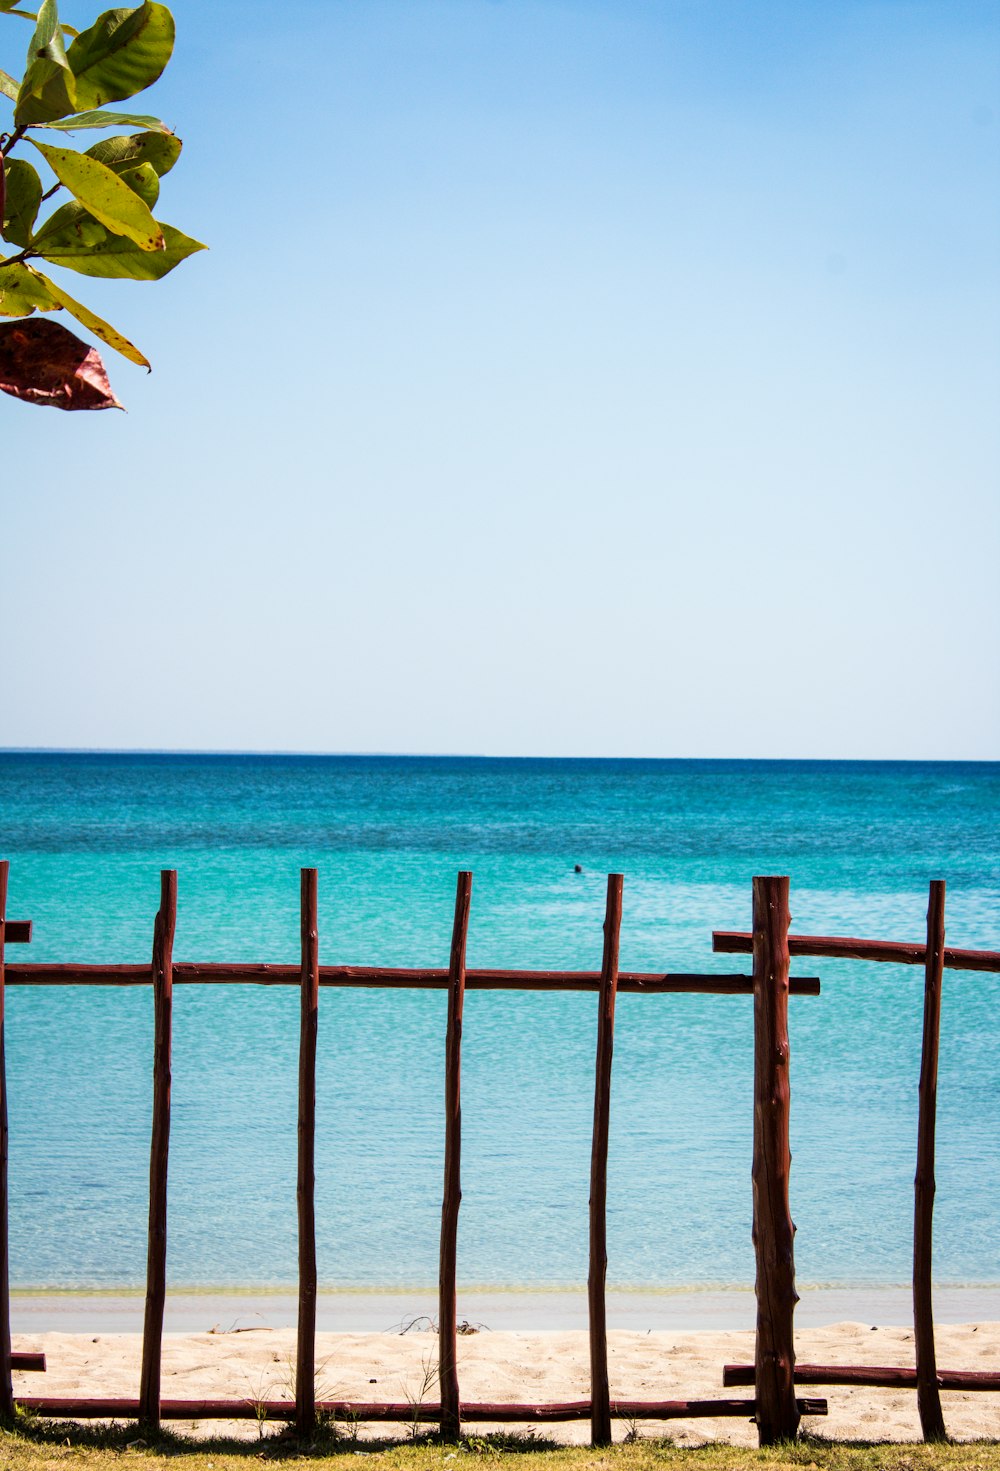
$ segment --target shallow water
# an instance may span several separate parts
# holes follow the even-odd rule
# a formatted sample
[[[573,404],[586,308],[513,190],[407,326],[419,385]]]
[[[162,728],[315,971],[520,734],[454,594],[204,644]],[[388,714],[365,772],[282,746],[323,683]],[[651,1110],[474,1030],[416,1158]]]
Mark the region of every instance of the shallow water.
[[[8,960],[146,961],[162,866],[180,872],[176,959],[297,960],[299,865],[319,867],[322,962],[446,965],[457,868],[475,871],[468,964],[598,968],[607,871],[625,873],[622,968],[733,972],[743,958],[711,955],[711,929],[749,927],[751,874],[789,872],[796,930],[922,939],[928,878],[947,878],[949,944],[1000,948],[1000,768],[995,764],[537,761],[454,759],[51,755],[0,753],[0,829],[11,864],[9,915],[35,920],[35,939]],[[149,990],[10,988],[6,1004],[11,1140],[11,1277],[20,1286],[121,1287],[144,1277],[152,1006]],[[621,996],[617,1010],[609,1197],[610,1285],[750,1285],[751,1012],[748,998]],[[905,1283],[909,1268],[922,976],[921,969],[811,960],[793,969],[823,977],[822,996],[792,1000],[793,1202],[801,1280],[844,1285]],[[463,1047],[463,1192],[458,1267],[466,1284],[534,1286],[580,1283],[585,1277],[596,997],[469,993]],[[182,987],[176,992],[169,1269],[172,1282],[194,1286],[289,1284],[295,1279],[296,990]],[[444,995],[325,990],[321,996],[316,1200],[320,1278],[327,1285],[401,1288],[435,1281],[441,1185]],[[937,1281],[1000,1283],[1000,1188],[995,1163],[1000,1120],[1000,977],[946,973],[940,1078],[936,1266]]]

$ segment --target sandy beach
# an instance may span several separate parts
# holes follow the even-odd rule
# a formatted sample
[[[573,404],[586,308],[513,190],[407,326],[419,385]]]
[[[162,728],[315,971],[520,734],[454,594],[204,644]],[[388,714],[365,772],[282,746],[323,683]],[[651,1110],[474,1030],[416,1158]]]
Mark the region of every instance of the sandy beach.
[[[295,1331],[287,1326],[216,1325],[216,1331],[167,1333],[163,1343],[163,1398],[233,1397],[252,1401],[289,1398],[292,1393]],[[463,1399],[517,1402],[584,1399],[588,1396],[587,1334],[578,1328],[549,1331],[480,1330],[460,1336],[460,1377]],[[723,1390],[722,1364],[753,1360],[753,1333],[744,1329],[691,1332],[615,1329],[609,1335],[612,1396],[639,1399],[750,1397],[752,1390]],[[438,1397],[432,1378],[437,1352],[436,1334],[418,1324],[406,1332],[319,1333],[317,1343],[317,1389],[323,1399],[433,1401]],[[21,1396],[135,1396],[138,1384],[141,1342],[138,1333],[98,1332],[14,1332],[14,1350],[44,1350],[48,1372],[15,1374],[15,1393]],[[916,1391],[810,1386],[801,1393],[829,1399],[829,1416],[803,1421],[803,1429],[827,1437],[849,1440],[919,1440]],[[845,1321],[799,1331],[797,1351],[802,1362],[913,1366],[913,1329]],[[938,1330],[938,1368],[985,1370],[1000,1369],[1000,1322],[943,1323]],[[1000,1393],[945,1392],[942,1396],[948,1433],[959,1440],[1000,1437]],[[640,1435],[669,1435],[685,1446],[714,1440],[749,1446],[757,1444],[753,1425],[743,1418],[640,1423]],[[281,1429],[253,1421],[177,1423],[175,1428],[198,1437],[229,1432],[252,1438]],[[538,1427],[540,1434],[565,1442],[587,1442],[590,1424],[583,1421]],[[359,1435],[407,1434],[407,1426],[360,1426]],[[615,1438],[625,1438],[630,1424],[618,1421]]]

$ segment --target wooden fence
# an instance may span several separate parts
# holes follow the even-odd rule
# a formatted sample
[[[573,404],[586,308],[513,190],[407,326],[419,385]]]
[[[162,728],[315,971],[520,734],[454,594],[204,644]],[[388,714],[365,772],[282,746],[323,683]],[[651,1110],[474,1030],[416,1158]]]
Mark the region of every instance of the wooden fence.
[[[923,946],[890,941],[822,936],[786,936],[790,955],[923,965],[925,970],[922,1044],[918,1092],[917,1160],[914,1187],[913,1298],[916,1371],[889,1367],[796,1365],[793,1372],[796,1383],[845,1384],[916,1388],[922,1431],[926,1442],[942,1442],[947,1438],[940,1398],[940,1389],[1000,1390],[1000,1373],[938,1372],[936,1361],[932,1301],[932,1224],[935,1183],[936,1102],[943,972],[946,968],[963,971],[1000,972],[1000,952],[950,949],[945,946],[945,882],[930,882],[926,941]],[[712,947],[718,953],[756,953],[757,933],[714,932]],[[724,1369],[724,1384],[730,1386],[754,1381],[752,1367],[731,1365]]]
[[[1000,1388],[1000,1375],[937,1373],[930,1306],[935,1096],[942,968],[1000,971],[1000,953],[946,950],[943,925],[944,884],[932,885],[926,945],[789,935],[788,878],[754,877],[752,932],[715,934],[715,950],[753,954],[752,974],[625,973],[618,970],[623,879],[609,875],[601,971],[467,970],[465,958],[473,875],[459,873],[448,969],[416,969],[319,965],[316,869],[301,872],[301,964],[190,964],[172,959],[177,907],[177,873],[163,871],[150,965],[5,964],[3,944],[30,941],[31,921],[5,921],[8,863],[0,865],[0,1417],[14,1413],[11,1370],[44,1368],[37,1355],[11,1353],[8,1261],[7,1120],[3,1009],[5,985],[153,985],[155,1015],[147,1273],[140,1388],[137,1400],[21,1398],[17,1402],[38,1414],[68,1418],[136,1418],[154,1429],[164,1419],[246,1418],[262,1408],[245,1400],[162,1400],[159,1387],[166,1285],[167,1189],[170,1113],[172,998],[174,984],[298,984],[301,998],[298,1091],[298,1326],[294,1401],[266,1403],[268,1417],[292,1419],[301,1435],[309,1436],[319,1412],[365,1421],[436,1421],[445,1440],[458,1437],[463,1422],[549,1422],[590,1418],[593,1444],[610,1443],[614,1416],[634,1420],[735,1416],[755,1417],[761,1445],[795,1438],[801,1414],[826,1414],[826,1400],[796,1398],[796,1383],[883,1383],[907,1370],[795,1366],[793,1226],[789,1207],[789,1079],[788,996],[819,994],[819,980],[788,975],[791,955],[831,955],[926,964],[925,1005],[919,1112],[914,1269],[918,1400],[926,1439],[944,1434],[937,1389],[961,1378],[963,1388]],[[611,1399],[608,1371],[605,1286],[607,1169],[615,1007],[617,993],[752,995],[754,1016],[753,1236],[756,1258],[757,1323],[755,1365],[725,1367],[725,1384],[754,1384],[754,1399],[627,1401]],[[563,1404],[463,1403],[457,1357],[457,1233],[461,1194],[461,1043],[465,991],[488,990],[596,991],[599,999],[591,1174],[588,1296],[591,1399]],[[320,986],[444,989],[449,993],[445,1045],[445,1160],[440,1246],[438,1404],[334,1402],[315,1399],[316,1266],[314,1193],[315,1087]]]

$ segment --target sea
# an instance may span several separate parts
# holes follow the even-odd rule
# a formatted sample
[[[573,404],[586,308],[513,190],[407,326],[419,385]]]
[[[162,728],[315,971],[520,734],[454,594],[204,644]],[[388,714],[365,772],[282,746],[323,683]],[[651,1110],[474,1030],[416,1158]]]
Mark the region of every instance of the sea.
[[[298,962],[300,867],[318,868],[321,963],[447,966],[457,870],[473,870],[469,967],[600,969],[607,873],[624,873],[623,970],[748,972],[749,958],[712,953],[712,929],[749,929],[753,874],[789,874],[793,931],[923,941],[929,879],[946,879],[948,944],[1000,950],[1000,764],[14,752],[0,752],[0,856],[10,859],[9,917],[34,921],[31,945],[8,946],[7,961],[148,962],[162,868],[178,870],[177,960]],[[152,988],[8,986],[6,998],[11,1283],[22,1291],[127,1292],[144,1281],[152,1066]],[[608,1282],[611,1289],[751,1288],[752,1002],[748,997],[621,994],[617,1002],[608,1193]],[[791,999],[792,1203],[799,1283],[858,1289],[906,1283],[910,1276],[923,968],[810,959],[793,963],[793,974],[821,977],[821,994]],[[462,1062],[463,1151],[458,1277],[465,1288],[570,1289],[586,1281],[597,998],[592,993],[468,993]],[[185,986],[175,991],[168,1273],[173,1289],[286,1289],[296,1281],[296,1142],[299,1000],[296,987]],[[318,1268],[322,1288],[383,1292],[428,1288],[436,1282],[442,1182],[446,997],[440,992],[323,989],[319,1017],[316,1192]],[[1000,975],[945,972],[938,1105],[935,1279],[943,1285],[1000,1285]]]

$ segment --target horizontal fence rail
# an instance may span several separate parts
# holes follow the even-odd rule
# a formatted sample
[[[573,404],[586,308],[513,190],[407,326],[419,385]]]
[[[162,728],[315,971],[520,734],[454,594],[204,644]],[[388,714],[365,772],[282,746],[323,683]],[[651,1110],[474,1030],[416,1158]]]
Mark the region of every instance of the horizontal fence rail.
[[[149,965],[65,964],[21,963],[6,965],[7,985],[67,986],[80,984],[115,986],[146,985],[153,983],[153,972]],[[753,995],[753,977],[741,974],[621,972],[617,991],[641,994],[688,994]],[[601,992],[601,972],[483,969],[466,971],[466,990],[586,991]],[[319,966],[319,985],[367,988],[448,990],[450,982],[448,969],[348,966]],[[176,962],[173,966],[173,984],[217,984],[300,985],[300,966],[265,963],[208,963]],[[820,995],[820,981],[816,978],[792,978],[790,986],[791,995]]]
[[[594,1443],[610,1443],[612,1418],[660,1419],[760,1414],[760,1400],[621,1401],[609,1393],[605,1302],[607,1166],[615,994],[715,994],[758,998],[762,982],[755,965],[753,975],[618,971],[618,935],[621,923],[622,875],[609,875],[604,952],[601,971],[467,969],[465,961],[472,874],[459,874],[449,967],[319,966],[316,869],[301,871],[301,962],[298,966],[263,962],[207,963],[173,961],[172,940],[176,917],[176,872],[161,873],[161,905],[155,921],[150,964],[17,964],[0,971],[0,1000],[5,986],[152,986],[155,1014],[153,1128],[150,1156],[149,1252],[139,1399],[29,1397],[18,1402],[39,1415],[86,1418],[135,1417],[154,1431],[162,1419],[240,1418],[265,1414],[294,1421],[300,1437],[312,1434],[318,1411],[364,1420],[438,1422],[444,1439],[456,1439],[464,1422],[503,1422],[590,1419]],[[591,1172],[589,1290],[591,1393],[589,1400],[562,1404],[462,1404],[457,1355],[457,1231],[460,1200],[462,1001],[467,990],[593,992],[600,996]],[[163,1400],[159,1394],[163,1315],[166,1287],[166,1181],[169,1147],[172,996],[175,985],[298,985],[301,991],[298,1133],[299,1305],[294,1402],[243,1400]],[[316,1257],[314,1192],[315,1080],[319,988],[324,987],[447,990],[448,1014],[445,1048],[445,1185],[442,1209],[439,1298],[439,1404],[389,1404],[315,1400]],[[818,995],[817,978],[786,980],[783,994]],[[803,1400],[801,1413],[825,1414],[825,1401]],[[30,921],[9,926],[23,943],[30,939]],[[7,1221],[5,1192],[0,1203],[1,1226]]]
[[[449,967],[319,966],[316,870],[302,870],[300,892],[301,964],[173,962],[172,941],[176,910],[176,873],[164,870],[150,964],[5,964],[4,944],[31,942],[31,920],[5,920],[8,864],[0,866],[0,1416],[13,1408],[11,1371],[45,1371],[45,1355],[11,1351],[9,1329],[6,1078],[3,1063],[3,1002],[6,986],[152,986],[155,1014],[153,1125],[150,1156],[149,1250],[140,1395],[136,1398],[18,1396],[17,1403],[43,1417],[137,1419],[154,1430],[161,1420],[268,1418],[293,1422],[301,1436],[311,1435],[318,1414],[359,1422],[437,1423],[445,1439],[456,1439],[463,1423],[539,1423],[590,1419],[593,1444],[609,1443],[612,1420],[648,1421],[745,1416],[755,1419],[761,1445],[795,1437],[800,1416],[827,1414],[827,1400],[796,1396],[800,1384],[916,1388],[926,1440],[944,1435],[938,1390],[1000,1390],[1000,1373],[936,1369],[930,1307],[935,1098],[943,969],[1000,972],[1000,953],[944,947],[944,883],[931,884],[926,944],[789,934],[787,878],[753,879],[753,932],[714,932],[715,952],[753,955],[752,975],[618,971],[623,876],[609,875],[603,962],[601,971],[465,969],[472,875],[459,874]],[[619,994],[748,996],[753,998],[754,1075],[753,1232],[757,1260],[755,1364],[725,1366],[723,1386],[754,1385],[754,1399],[623,1400],[612,1397],[609,1386],[605,1297],[607,1175],[615,997]],[[460,1201],[462,1004],[466,991],[594,992],[599,996],[590,1207],[589,1333],[591,1384],[588,1400],[535,1404],[461,1401],[457,1354],[457,1232]],[[167,1176],[170,1119],[171,999],[174,985],[299,985],[300,989],[298,1146],[299,1308],[294,1400],[160,1398],[160,1363],[166,1280]],[[439,1279],[439,1402],[372,1403],[315,1399],[316,1268],[314,1190],[315,1074],[320,987],[441,990],[449,993],[445,1049],[445,1171]],[[914,1297],[917,1368],[795,1364],[792,1318],[796,1301],[790,1195],[788,996],[820,994],[818,978],[788,976],[794,956],[818,956],[925,966],[924,1023],[918,1103],[918,1155],[914,1225]]]
[[[854,1386],[914,1389],[918,1387],[917,1370],[904,1367],[848,1365],[822,1365],[797,1363],[794,1370],[795,1384],[831,1386]],[[1000,1372],[938,1370],[936,1376],[939,1389],[963,1391],[1000,1391]],[[755,1381],[755,1366],[750,1364],[729,1364],[723,1368],[723,1386],[730,1387],[752,1385]]]
[[[38,1352],[15,1352],[11,1354],[10,1362],[11,1370],[19,1372],[46,1372],[46,1358],[44,1353]]]
[[[788,935],[789,956],[795,957],[856,959],[875,962],[916,965],[925,965],[928,950],[925,944],[846,937]],[[945,948],[943,952],[943,968],[979,972],[1000,972],[1000,951]],[[749,932],[729,931],[712,931],[713,949],[716,953],[737,954],[752,954],[752,936]]]
[[[269,1419],[294,1422],[297,1404],[289,1400],[164,1400],[160,1402],[160,1418],[173,1420],[232,1419]],[[629,1420],[663,1420],[697,1418],[753,1417],[756,1401],[751,1399],[722,1399],[714,1400],[637,1401],[612,1400],[612,1416]],[[591,1400],[566,1402],[523,1404],[500,1402],[462,1403],[462,1420],[474,1423],[566,1422],[591,1418]],[[316,1413],[356,1422],[398,1422],[439,1423],[443,1414],[440,1403],[316,1401]],[[138,1399],[19,1397],[18,1402],[29,1412],[49,1417],[77,1419],[137,1419]],[[824,1416],[829,1412],[826,1399],[799,1399],[800,1414]]]
[[[785,935],[788,955],[924,966],[925,977],[917,1121],[917,1159],[914,1183],[913,1306],[916,1366],[914,1370],[845,1366],[793,1366],[794,1382],[865,1385],[916,1389],[923,1437],[926,1442],[942,1443],[948,1439],[939,1395],[942,1388],[1000,1390],[1000,1374],[937,1370],[932,1300],[932,1227],[935,1184],[936,1103],[943,974],[945,970],[1000,973],[1000,951],[958,949],[945,946],[945,882],[932,879],[929,890],[925,944],[850,937]],[[747,932],[715,931],[712,938],[715,953],[756,953],[755,936]],[[749,1366],[726,1366],[724,1384],[759,1383],[759,1362],[750,1380],[743,1378]]]

